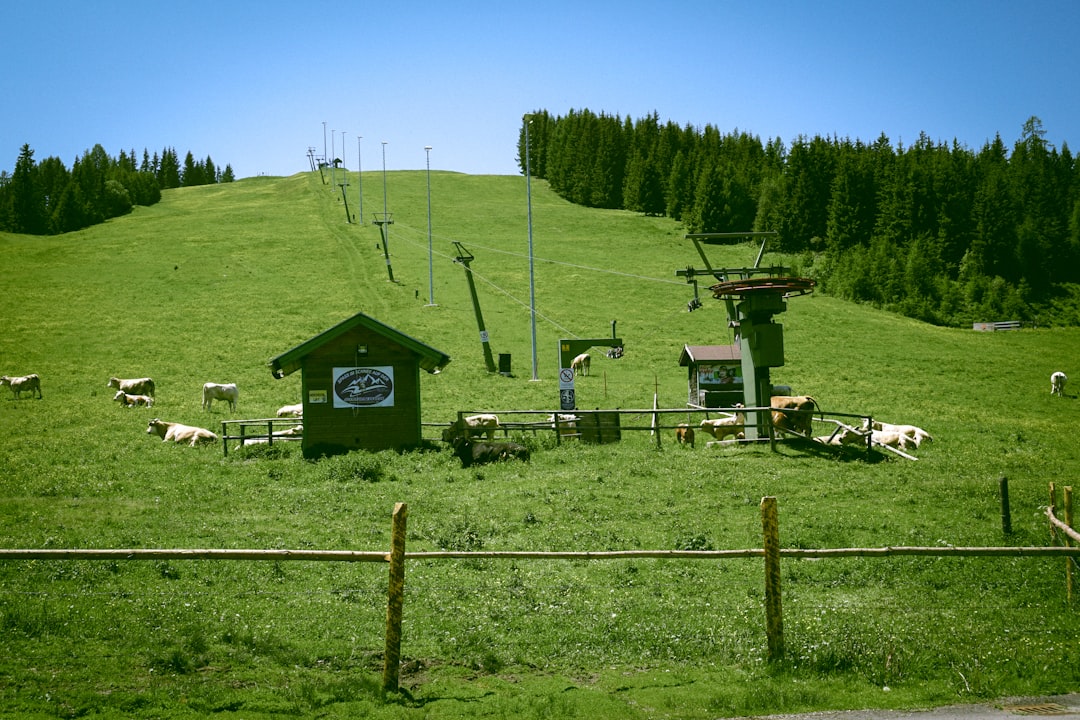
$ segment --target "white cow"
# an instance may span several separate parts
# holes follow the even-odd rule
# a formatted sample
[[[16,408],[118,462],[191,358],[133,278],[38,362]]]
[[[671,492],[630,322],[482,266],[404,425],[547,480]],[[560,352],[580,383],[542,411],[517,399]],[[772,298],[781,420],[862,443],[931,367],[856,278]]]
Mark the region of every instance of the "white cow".
[[[873,421],[872,431],[886,433],[895,433],[903,435],[909,438],[914,446],[918,447],[924,442],[932,442],[933,438],[928,432],[916,426],[903,424],[894,424],[877,421]]]
[[[724,440],[729,434],[737,439],[745,438],[745,413],[739,410],[734,415],[722,418],[701,420],[700,427],[703,431],[711,435],[717,440]],[[741,403],[737,403],[734,407],[738,409],[743,407]]]
[[[870,430],[869,435],[871,443],[903,450],[918,446],[913,437],[904,433],[891,430]],[[868,434],[864,431],[858,432],[844,429],[839,436],[839,444],[866,446]]]
[[[222,384],[212,383],[209,382],[204,384],[202,391],[202,407],[209,411],[211,408],[213,400],[219,400],[229,402],[230,410],[235,411],[239,393],[235,383]]]
[[[116,393],[113,399],[118,402],[124,407],[136,407],[140,406],[149,408],[153,405],[154,399],[148,395],[128,394],[121,390]]]
[[[579,437],[579,432],[576,423],[580,418],[573,414],[565,414],[559,413],[557,419],[555,414],[549,415],[547,419],[552,428],[556,428],[560,438]]]
[[[579,374],[585,376],[589,375],[591,360],[591,356],[587,353],[583,353],[576,356],[571,362],[571,368],[575,374]]]
[[[1051,395],[1061,397],[1063,394],[1065,385],[1068,379],[1064,372],[1056,371],[1051,376]]]
[[[32,396],[36,391],[38,400],[42,398],[40,383],[40,377],[36,374],[30,374],[26,376],[0,376],[0,387],[8,386],[16,399],[20,399],[22,392],[30,392]]]
[[[165,442],[183,443],[193,447],[201,443],[209,443],[216,442],[218,438],[216,434],[206,429],[173,422],[168,422],[155,418],[148,423],[147,434],[157,434]]]
[[[288,405],[283,406],[277,410],[276,416],[280,418],[285,417],[302,417],[303,413],[303,403]]]
[[[136,394],[147,395],[153,397],[155,396],[155,383],[150,377],[127,379],[123,379],[111,377],[106,386],[130,394]]]
[[[471,438],[486,434],[488,441],[493,439],[495,430],[499,428],[499,420],[496,414],[479,414],[461,418],[450,425],[442,434],[443,442],[452,442],[457,438]]]

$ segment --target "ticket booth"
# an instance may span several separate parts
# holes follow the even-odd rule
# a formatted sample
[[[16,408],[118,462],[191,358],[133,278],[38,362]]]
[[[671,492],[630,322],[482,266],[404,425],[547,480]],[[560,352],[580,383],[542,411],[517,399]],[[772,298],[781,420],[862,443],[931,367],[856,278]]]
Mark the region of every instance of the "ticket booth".
[[[731,345],[684,345],[679,362],[680,366],[688,367],[688,404],[708,408],[732,408],[737,403],[744,403],[744,390],[742,361],[740,344]]]
[[[280,379],[298,370],[302,372],[303,436],[303,454],[307,459],[357,450],[412,449],[421,445],[420,370],[436,375],[451,361],[448,355],[362,313],[358,313],[296,347],[271,359],[268,364],[274,377]]]

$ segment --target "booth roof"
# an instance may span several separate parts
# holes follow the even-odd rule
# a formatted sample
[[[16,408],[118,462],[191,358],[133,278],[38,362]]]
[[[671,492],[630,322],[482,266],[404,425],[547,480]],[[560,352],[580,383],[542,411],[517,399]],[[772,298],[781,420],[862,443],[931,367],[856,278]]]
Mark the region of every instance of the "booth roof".
[[[735,362],[741,360],[741,352],[739,343],[731,345],[684,345],[679,361],[680,367],[705,362]]]
[[[280,379],[299,369],[304,358],[316,349],[355,328],[363,326],[414,352],[419,358],[419,366],[429,373],[437,373],[449,363],[451,358],[446,354],[411,337],[362,313],[358,313],[291,349],[271,359],[268,364],[274,377]]]

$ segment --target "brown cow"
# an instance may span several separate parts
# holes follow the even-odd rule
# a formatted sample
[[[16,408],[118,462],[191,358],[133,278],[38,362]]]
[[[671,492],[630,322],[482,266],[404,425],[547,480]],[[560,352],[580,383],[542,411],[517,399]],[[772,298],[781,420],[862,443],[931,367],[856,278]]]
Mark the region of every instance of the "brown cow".
[[[811,396],[790,396],[778,395],[771,398],[770,404],[773,409],[771,413],[773,426],[778,429],[796,433],[805,436],[810,436],[813,414],[818,408],[816,401]]]

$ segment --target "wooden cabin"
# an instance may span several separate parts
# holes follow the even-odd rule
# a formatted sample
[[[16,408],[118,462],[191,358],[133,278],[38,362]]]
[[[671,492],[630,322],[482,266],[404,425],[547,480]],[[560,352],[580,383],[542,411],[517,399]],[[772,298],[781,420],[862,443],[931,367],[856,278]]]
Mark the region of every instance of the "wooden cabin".
[[[280,379],[298,370],[302,372],[303,436],[303,455],[312,458],[358,450],[403,450],[419,447],[422,441],[421,423],[420,369],[436,375],[451,361],[449,356],[362,313],[358,313],[320,334],[270,360],[268,364],[274,377]]]
[[[740,344],[731,345],[685,345],[680,355],[679,364],[688,368],[688,404],[709,408],[731,408],[737,403],[744,403],[744,388]]]

